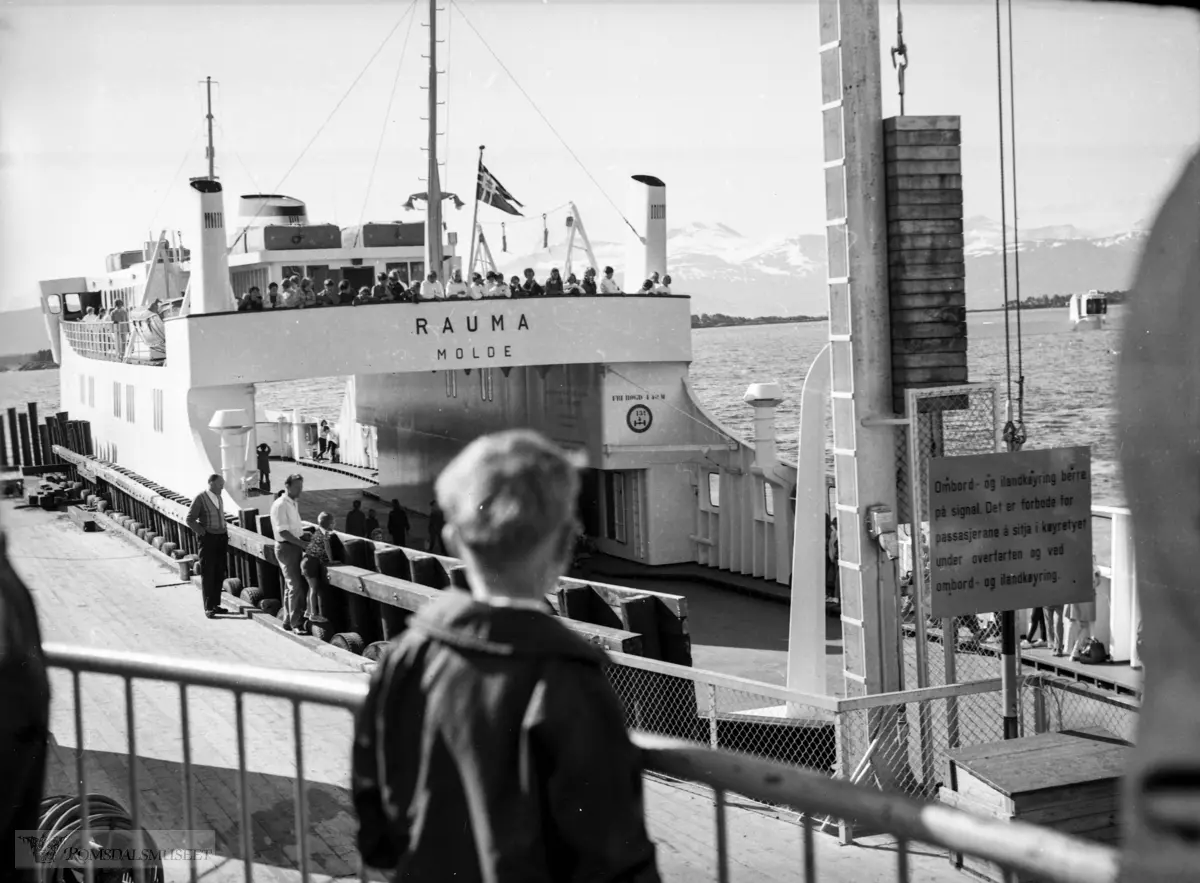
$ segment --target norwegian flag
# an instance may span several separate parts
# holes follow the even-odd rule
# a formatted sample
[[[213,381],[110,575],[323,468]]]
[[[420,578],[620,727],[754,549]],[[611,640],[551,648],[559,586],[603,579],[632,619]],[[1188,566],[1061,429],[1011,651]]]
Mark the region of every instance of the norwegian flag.
[[[478,169],[477,197],[479,201],[510,214],[521,216],[521,212],[515,206],[523,206],[487,169],[481,162]]]

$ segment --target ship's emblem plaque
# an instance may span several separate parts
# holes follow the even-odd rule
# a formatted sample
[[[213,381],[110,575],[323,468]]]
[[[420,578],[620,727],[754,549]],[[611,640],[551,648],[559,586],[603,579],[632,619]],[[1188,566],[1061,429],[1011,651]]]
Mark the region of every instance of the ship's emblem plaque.
[[[642,404],[637,404],[630,408],[627,414],[627,424],[632,431],[636,433],[644,433],[651,427],[653,420],[653,416],[651,410],[646,406]]]

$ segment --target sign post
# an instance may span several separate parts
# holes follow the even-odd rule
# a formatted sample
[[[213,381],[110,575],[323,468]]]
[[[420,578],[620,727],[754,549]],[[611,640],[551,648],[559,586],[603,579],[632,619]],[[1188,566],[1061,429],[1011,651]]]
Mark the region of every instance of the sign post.
[[[1002,654],[1015,660],[1015,610],[1093,601],[1090,450],[1089,446],[969,456],[936,458],[929,462],[931,612],[934,617],[950,617],[998,611],[1004,618]],[[1017,736],[1014,665],[1009,664],[1002,672],[1005,688],[1005,739]]]

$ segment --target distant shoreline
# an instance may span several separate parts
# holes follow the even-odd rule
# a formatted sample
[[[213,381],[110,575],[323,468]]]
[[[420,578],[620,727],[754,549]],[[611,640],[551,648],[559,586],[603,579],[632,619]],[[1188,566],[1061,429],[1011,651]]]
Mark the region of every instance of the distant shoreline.
[[[796,316],[780,317],[774,316],[749,318],[732,316],[707,314],[697,315],[693,314],[691,318],[691,326],[693,330],[705,328],[748,326],[753,325],[769,325],[807,323],[827,321],[828,316]],[[702,316],[707,319],[702,321]]]

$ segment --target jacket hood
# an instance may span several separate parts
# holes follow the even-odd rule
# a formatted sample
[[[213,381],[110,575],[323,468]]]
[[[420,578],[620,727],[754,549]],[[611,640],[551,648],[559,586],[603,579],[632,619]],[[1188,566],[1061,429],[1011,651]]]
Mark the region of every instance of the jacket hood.
[[[444,597],[420,610],[410,621],[409,630],[416,630],[436,641],[459,649],[499,656],[554,656],[602,665],[607,662],[606,654],[570,631],[551,614],[525,608],[493,606],[477,601],[465,591],[447,589]]]

